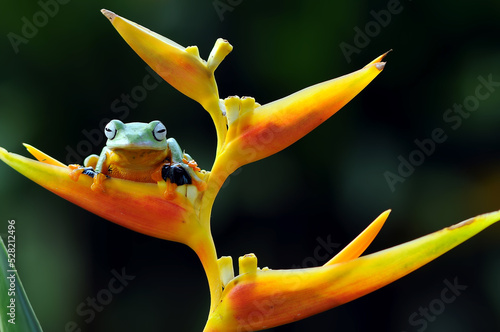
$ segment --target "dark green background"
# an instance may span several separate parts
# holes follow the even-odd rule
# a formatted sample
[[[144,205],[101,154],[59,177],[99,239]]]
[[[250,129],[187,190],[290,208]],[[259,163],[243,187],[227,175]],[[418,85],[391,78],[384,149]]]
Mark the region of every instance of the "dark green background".
[[[104,7],[185,45],[199,45],[201,56],[206,59],[217,37],[227,38],[235,48],[216,71],[221,96],[248,95],[265,104],[308,86],[355,70],[392,48],[385,71],[340,112],[296,144],[274,156],[248,166],[232,176],[215,203],[212,226],[219,255],[239,256],[254,251],[261,267],[282,268],[314,263],[312,258],[320,237],[344,246],[386,208],[394,211],[368,253],[405,242],[481,213],[500,209],[500,87],[454,131],[442,117],[449,108],[475,93],[479,75],[500,82],[500,1],[401,1],[399,13],[347,61],[339,44],[354,44],[356,31],[375,21],[371,11],[387,10],[388,1],[231,1],[235,6],[220,19],[211,1],[68,1],[16,54],[7,36],[9,32],[22,34],[23,16],[30,21],[42,8],[34,1],[2,1],[0,13],[0,146],[27,156],[21,142],[30,143],[65,163],[68,147],[75,149],[87,139],[83,131],[96,129],[102,119],[117,117],[110,105],[124,93],[130,93],[148,73],[142,60],[130,49],[99,10]],[[85,331],[202,331],[208,310],[209,296],[205,276],[197,257],[185,246],[140,235],[99,218],[55,196],[2,164],[0,168],[0,233],[6,234],[8,218],[17,220],[17,266],[28,295],[45,331],[63,331],[68,320],[76,322]],[[500,325],[500,225],[496,225],[416,272],[372,294],[319,315],[271,331],[418,331],[409,321],[410,315],[440,297],[446,279],[469,287],[430,324],[425,331],[499,331]],[[125,121],[163,120],[173,138],[205,168],[211,168],[216,141],[213,126],[204,109],[163,82],[135,108],[130,108]],[[417,148],[413,140],[429,138],[434,129],[443,128],[448,138],[392,193],[383,175],[387,170],[396,174],[400,155],[406,158]],[[94,297],[122,267],[136,278],[88,325],[74,309],[88,297]],[[99,153],[103,144],[97,144],[92,153]]]

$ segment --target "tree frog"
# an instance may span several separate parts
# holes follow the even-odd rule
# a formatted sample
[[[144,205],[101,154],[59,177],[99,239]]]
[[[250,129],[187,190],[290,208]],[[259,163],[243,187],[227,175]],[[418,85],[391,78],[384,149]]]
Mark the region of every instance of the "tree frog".
[[[84,162],[84,167],[77,165],[69,165],[73,171],[69,174],[73,179],[77,180],[80,174],[85,174],[93,177],[92,190],[105,191],[102,183],[107,177],[118,178],[140,182],[156,183],[163,180],[167,182],[166,199],[173,199],[175,195],[175,190],[179,185],[194,184],[200,192],[206,189],[206,183],[197,176],[196,172],[200,171],[196,163],[189,155],[184,153],[174,138],[166,138],[167,130],[161,121],[156,120],[149,123],[134,122],[130,123],[124,123],[119,120],[112,120],[105,126],[104,133],[108,139],[106,145],[99,156],[94,154],[87,157]]]

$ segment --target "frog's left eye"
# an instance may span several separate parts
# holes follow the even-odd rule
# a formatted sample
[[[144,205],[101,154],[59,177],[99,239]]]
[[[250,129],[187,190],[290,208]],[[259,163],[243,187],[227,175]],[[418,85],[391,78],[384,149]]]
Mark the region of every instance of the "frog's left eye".
[[[105,134],[106,137],[111,140],[114,139],[117,133],[117,129],[114,122],[112,121],[106,125],[106,126],[104,130]]]
[[[165,139],[166,138],[167,130],[165,126],[160,122],[154,127],[153,134],[154,138],[158,141],[161,141]]]

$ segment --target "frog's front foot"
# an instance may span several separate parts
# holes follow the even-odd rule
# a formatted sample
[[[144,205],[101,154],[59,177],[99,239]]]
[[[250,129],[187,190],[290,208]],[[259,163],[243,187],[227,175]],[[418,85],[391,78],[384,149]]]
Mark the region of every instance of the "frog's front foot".
[[[175,192],[178,186],[187,185],[191,184],[195,185],[198,191],[204,191],[207,186],[206,182],[198,178],[198,176],[194,173],[193,169],[196,163],[190,165],[185,163],[175,163],[173,164],[165,164],[157,171],[152,176],[153,180],[157,181],[161,180],[157,177],[159,177],[161,172],[161,178],[165,181],[167,185],[165,193],[165,197],[170,200],[174,199],[176,196]]]
[[[83,167],[79,165],[75,164],[72,164],[68,166],[71,171],[68,176],[73,180],[77,182],[81,174],[84,174],[89,176],[93,178],[94,177],[96,173],[92,167]]]
[[[168,178],[172,184],[180,185],[191,184],[192,182],[191,176],[188,173],[180,164],[174,164],[172,165],[163,165],[161,173],[162,177],[166,182]]]
[[[170,165],[169,164],[163,165],[161,171],[161,175],[164,181],[165,180],[167,185],[166,190],[164,196],[169,200],[173,200],[176,196],[176,192],[177,186],[192,184],[193,182],[193,178],[189,173],[189,169],[179,163]],[[196,180],[194,184],[197,185]]]
[[[107,176],[101,173],[96,172],[92,167],[83,167],[79,165],[73,164],[68,166],[71,171],[69,174],[69,176],[72,180],[77,181],[82,174],[89,176],[94,179],[91,187],[92,191],[97,191],[104,192],[104,187],[102,183],[107,177]]]

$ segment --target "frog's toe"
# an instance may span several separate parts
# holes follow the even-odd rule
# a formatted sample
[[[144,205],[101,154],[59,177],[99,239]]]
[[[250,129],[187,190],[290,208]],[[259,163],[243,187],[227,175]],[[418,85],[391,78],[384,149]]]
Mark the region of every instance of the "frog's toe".
[[[93,182],[91,186],[91,190],[97,192],[104,192],[105,190],[103,183],[103,182],[107,177],[107,176],[101,173],[95,173],[94,171],[95,176],[92,178],[94,178]]]
[[[79,165],[75,164],[71,164],[67,166],[70,170],[69,177],[74,181],[78,181],[79,178],[83,171],[83,168]]]
[[[72,164],[67,167],[72,171],[69,173],[69,177],[74,181],[78,181],[79,178],[81,174],[84,174],[93,177],[97,174],[92,167],[83,167],[79,165],[73,164]]]
[[[166,189],[164,193],[164,197],[168,200],[172,200],[176,198],[177,195],[176,194],[177,184],[171,182],[167,182],[167,184]]]

